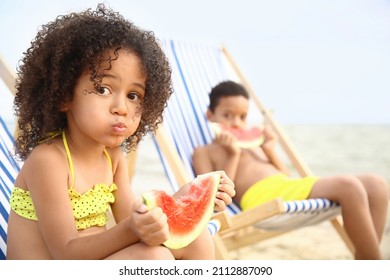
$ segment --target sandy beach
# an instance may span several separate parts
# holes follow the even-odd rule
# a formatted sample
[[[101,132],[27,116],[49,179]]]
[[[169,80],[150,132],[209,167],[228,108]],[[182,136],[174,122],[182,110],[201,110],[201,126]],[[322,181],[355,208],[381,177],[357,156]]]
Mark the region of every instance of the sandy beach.
[[[288,233],[230,252],[230,258],[240,260],[297,260],[301,259],[306,260],[334,260],[338,259],[343,260],[353,259],[353,257],[335,230],[330,222],[324,222],[318,225],[301,228]],[[135,175],[133,179],[133,187],[135,192],[138,196],[148,189],[162,189],[169,193],[172,192],[170,185],[165,176],[164,170],[153,143],[149,137],[141,142],[139,147]],[[388,222],[381,247],[384,259],[390,260],[390,222]],[[389,211],[388,220],[390,220],[390,209]]]
[[[232,259],[251,260],[255,259],[268,260],[348,260],[354,258],[335,230],[330,222],[324,222],[315,226],[311,226],[299,229],[268,240],[266,240],[252,246],[248,246],[231,252]],[[390,230],[388,225],[381,246],[383,257],[385,259],[390,260]]]

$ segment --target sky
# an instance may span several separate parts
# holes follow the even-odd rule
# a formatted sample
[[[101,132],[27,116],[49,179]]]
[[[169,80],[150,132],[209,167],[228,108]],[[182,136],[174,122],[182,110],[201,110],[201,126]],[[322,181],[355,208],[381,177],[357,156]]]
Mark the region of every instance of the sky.
[[[324,123],[335,124],[353,123],[364,124],[390,124],[390,0],[203,0],[190,1],[176,0],[112,0],[104,2],[143,29],[153,30],[157,38],[221,44],[229,50],[252,87],[266,106],[273,111],[276,119],[283,123],[292,124]],[[29,46],[40,26],[52,20],[58,15],[91,7],[95,8],[100,1],[86,0],[0,0],[0,54],[11,68],[15,70],[24,52]],[[4,119],[12,118],[12,96],[0,81],[0,111]]]

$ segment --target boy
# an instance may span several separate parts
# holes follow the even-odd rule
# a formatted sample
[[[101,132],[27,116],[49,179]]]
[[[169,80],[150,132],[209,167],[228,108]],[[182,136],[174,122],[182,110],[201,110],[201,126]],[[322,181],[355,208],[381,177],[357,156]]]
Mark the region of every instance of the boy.
[[[381,259],[379,246],[385,226],[388,206],[389,190],[387,182],[381,177],[371,174],[355,176],[351,175],[342,175],[323,178],[309,177],[295,179],[288,176],[288,170],[278,156],[275,149],[277,137],[267,126],[264,130],[265,141],[261,146],[250,149],[239,149],[237,139],[230,133],[226,131],[219,133],[209,145],[196,148],[193,155],[193,163],[195,172],[199,174],[216,170],[224,170],[229,177],[235,182],[236,193],[234,200],[244,211],[275,198],[280,197],[284,200],[295,200],[311,198],[326,198],[339,203],[342,208],[342,214],[345,228],[356,249],[355,259]],[[217,85],[211,90],[209,107],[207,111],[208,121],[220,123],[223,127],[245,128],[249,105],[249,95],[243,86],[232,81],[224,81]]]

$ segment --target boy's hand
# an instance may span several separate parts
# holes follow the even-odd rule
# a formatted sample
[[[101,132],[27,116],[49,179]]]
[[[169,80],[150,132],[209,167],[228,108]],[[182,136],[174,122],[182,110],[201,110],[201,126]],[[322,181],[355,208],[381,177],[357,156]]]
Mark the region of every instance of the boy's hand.
[[[240,147],[238,145],[238,141],[234,135],[228,131],[221,131],[221,132],[217,134],[214,141],[222,146],[226,149],[228,153],[234,155],[240,153],[241,151]]]
[[[157,207],[149,211],[146,206],[141,201],[137,201],[134,205],[131,221],[133,230],[143,242],[150,246],[154,246],[159,245],[166,241],[169,236],[169,229],[167,221],[167,217],[160,207]]]
[[[216,173],[220,174],[221,178],[220,177],[220,182],[216,196],[215,203],[215,211],[222,211],[226,209],[226,206],[232,203],[232,197],[236,194],[235,189],[235,185],[233,181],[228,177],[224,171],[215,171]]]

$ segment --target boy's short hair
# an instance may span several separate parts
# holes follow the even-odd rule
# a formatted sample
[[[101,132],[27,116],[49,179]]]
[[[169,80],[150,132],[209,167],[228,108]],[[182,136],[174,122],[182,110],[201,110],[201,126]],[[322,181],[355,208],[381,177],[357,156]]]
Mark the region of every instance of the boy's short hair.
[[[209,106],[209,110],[213,113],[219,101],[221,97],[237,96],[242,96],[246,98],[247,99],[249,99],[249,95],[246,89],[240,84],[229,80],[227,81],[220,82],[220,83],[213,87],[209,95],[210,102]]]

